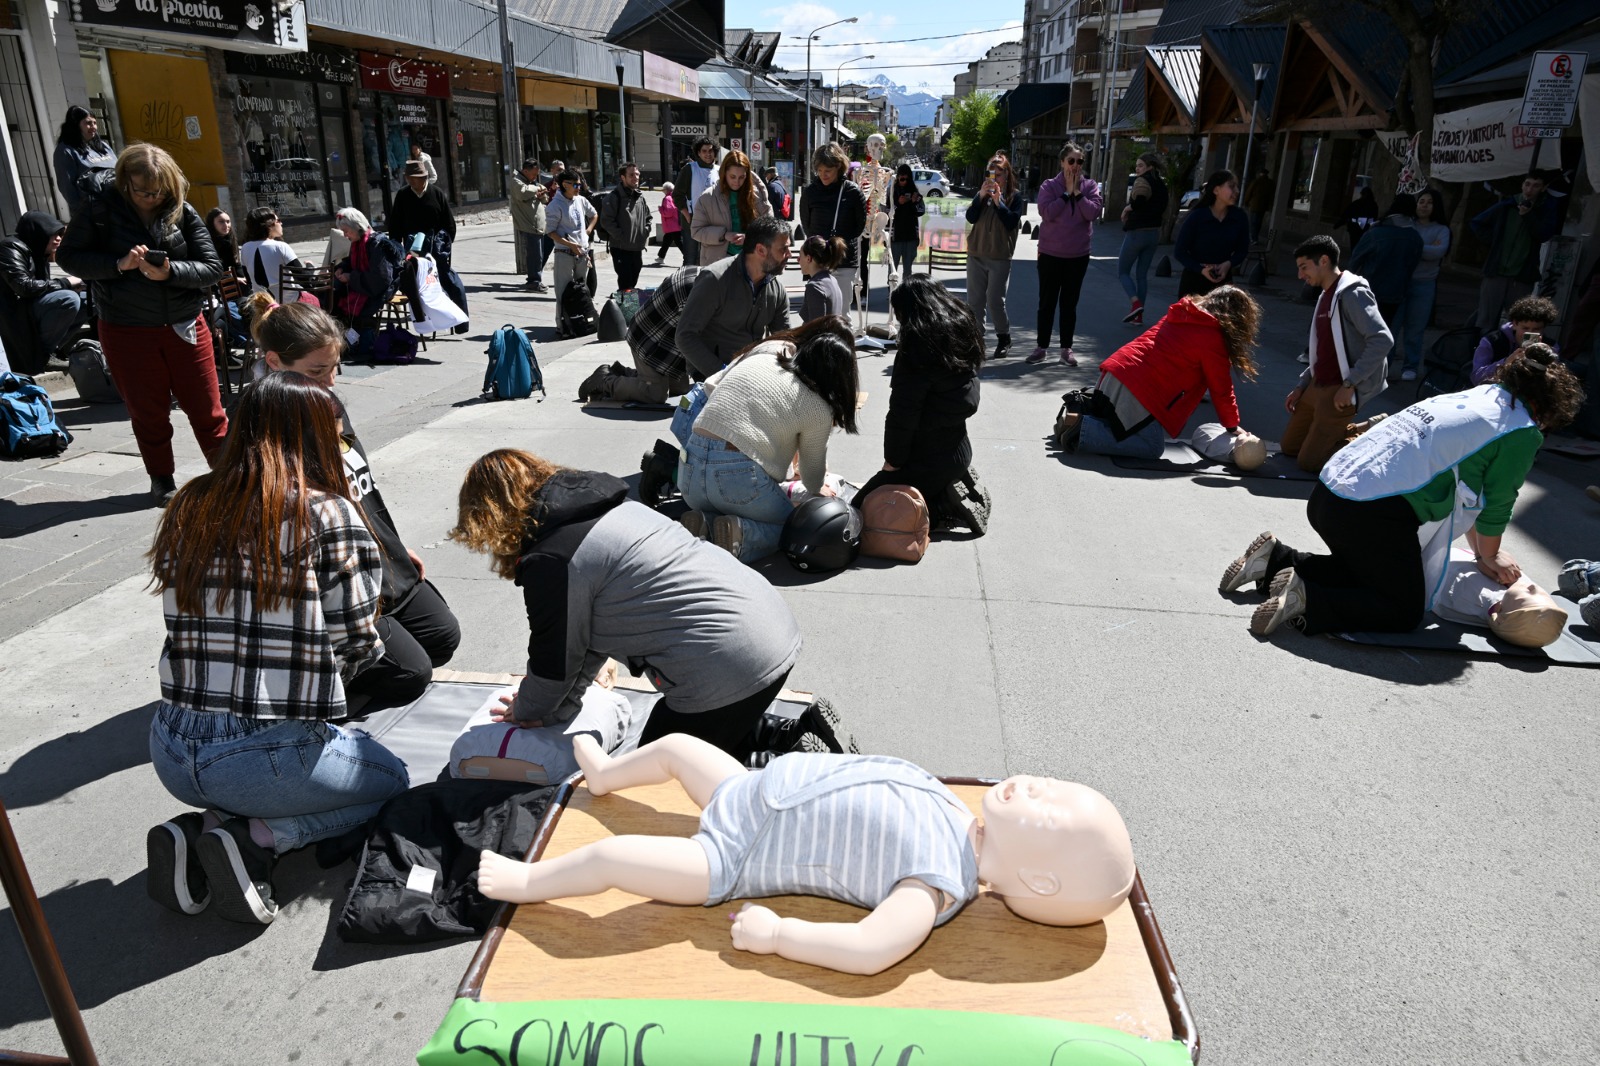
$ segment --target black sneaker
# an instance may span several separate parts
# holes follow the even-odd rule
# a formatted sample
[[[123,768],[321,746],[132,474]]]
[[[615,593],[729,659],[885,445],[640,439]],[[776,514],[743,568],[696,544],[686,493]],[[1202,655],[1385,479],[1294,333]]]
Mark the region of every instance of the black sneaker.
[[[940,529],[964,528],[979,536],[986,533],[992,502],[989,492],[979,479],[974,470],[970,469],[947,486],[940,510]]]
[[[659,440],[652,449],[643,453],[641,464],[641,477],[638,490],[641,501],[653,509],[658,509],[663,501],[676,496],[675,485],[679,456],[676,447]]]
[[[584,403],[594,399],[603,399],[608,397],[611,391],[612,371],[608,365],[601,364],[580,385],[578,391],[578,399]]]
[[[170,501],[177,491],[174,477],[170,475],[152,476],[150,486],[150,494],[153,501],[156,505],[164,507]]]
[[[843,729],[841,715],[826,697],[817,696],[800,719],[804,730],[796,749],[802,751],[861,754],[854,737],[849,731]]]
[[[270,850],[254,842],[246,818],[231,818],[219,827],[201,835],[197,845],[199,860],[211,888],[213,911],[227,920],[249,924],[271,924],[279,911],[273,897],[272,874],[276,858]]]
[[[1011,339],[1009,334],[998,334],[995,348],[993,353],[992,358],[1003,358],[1009,353],[1011,346]]]
[[[169,910],[188,915],[198,914],[207,907],[210,900],[207,878],[198,860],[196,844],[203,831],[203,817],[200,813],[188,812],[153,827],[147,832],[147,892],[151,898]]]

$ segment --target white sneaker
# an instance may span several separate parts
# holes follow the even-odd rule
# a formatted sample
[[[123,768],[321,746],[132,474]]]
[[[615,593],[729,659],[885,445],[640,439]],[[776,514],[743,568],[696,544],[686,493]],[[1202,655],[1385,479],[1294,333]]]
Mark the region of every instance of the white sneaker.
[[[1401,382],[1412,382],[1418,379],[1418,373],[1415,369],[1407,368],[1402,371],[1400,378]]]
[[[1310,360],[1309,353],[1308,351],[1304,351],[1297,356],[1297,362],[1301,364],[1309,364]]]
[[[1273,579],[1268,600],[1255,610],[1249,624],[1250,632],[1260,636],[1270,636],[1285,623],[1303,617],[1306,609],[1305,587],[1295,570],[1291,568],[1282,571]]]
[[[1219,591],[1226,593],[1235,591],[1246,585],[1260,580],[1265,576],[1273,547],[1277,542],[1273,534],[1268,531],[1260,534],[1252,541],[1241,556],[1237,558],[1227,567],[1219,584]]]

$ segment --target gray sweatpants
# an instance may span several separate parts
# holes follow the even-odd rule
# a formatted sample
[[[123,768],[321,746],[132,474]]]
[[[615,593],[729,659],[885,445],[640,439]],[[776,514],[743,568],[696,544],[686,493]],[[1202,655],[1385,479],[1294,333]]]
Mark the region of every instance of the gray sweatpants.
[[[673,378],[666,378],[635,354],[636,375],[619,376],[613,379],[610,398],[624,402],[663,403],[671,395],[681,395],[689,389],[690,381],[686,369]]]
[[[996,334],[1009,335],[1010,328],[1005,299],[1012,263],[1009,259],[990,259],[969,255],[967,266],[967,303],[974,313],[981,332],[984,326],[986,309],[993,321]]]

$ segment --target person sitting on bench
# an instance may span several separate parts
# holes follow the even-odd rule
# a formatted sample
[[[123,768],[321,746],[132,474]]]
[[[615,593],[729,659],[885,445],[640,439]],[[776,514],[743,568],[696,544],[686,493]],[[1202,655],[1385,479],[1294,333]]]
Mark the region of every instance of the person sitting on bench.
[[[1306,508],[1309,522],[1330,548],[1326,556],[1297,551],[1262,532],[1226,570],[1219,587],[1229,593],[1251,582],[1268,582],[1268,600],[1256,609],[1249,624],[1252,632],[1265,637],[1288,621],[1307,634],[1334,632],[1410,632],[1422,622],[1448,561],[1451,542],[1464,534],[1481,573],[1505,587],[1521,577],[1521,567],[1501,543],[1519,491],[1547,430],[1569,424],[1584,396],[1574,377],[1548,346],[1534,344],[1502,366],[1491,384],[1423,400],[1371,427],[1335,454],[1323,470]]]
[[[84,281],[70,275],[52,277],[50,269],[67,227],[65,223],[47,212],[27,211],[19,220],[15,235],[0,241],[0,277],[15,300],[24,328],[31,328],[46,358],[59,353],[87,321],[88,310]],[[44,358],[40,358],[35,370],[43,369]]]
[[[754,748],[756,724],[780,692],[801,650],[801,633],[792,612],[767,579],[664,516],[628,498],[628,483],[606,473],[563,468],[526,451],[500,448],[474,462],[460,490],[457,523],[448,536],[470,550],[492,556],[494,572],[522,587],[530,630],[527,674],[496,719],[531,725],[568,722],[580,711],[581,698],[609,656],[625,663],[662,692],[642,736],[642,743],[673,732],[690,733],[742,759]]]
[[[987,790],[980,820],[938,779],[907,761],[885,756],[789,753],[754,771],[696,738],[673,735],[618,756],[607,756],[591,735],[581,734],[573,743],[590,795],[677,780],[702,812],[698,832],[692,838],[636,835],[612,837],[530,865],[482,850],[477,879],[480,892],[493,899],[530,904],[617,889],[674,904],[712,906],[737,898],[806,894],[839,900],[871,911],[857,923],[821,923],[785,917],[749,901],[731,918],[734,948],[855,974],[877,974],[912,954],[936,927],[955,917],[986,885],[1019,917],[1050,926],[1091,925],[1115,911],[1131,891],[1136,873],[1127,828],[1110,800],[1088,786],[1046,778],[1015,775]]]
[[[1064,447],[1083,453],[1160,458],[1167,435],[1176,438],[1209,390],[1221,426],[1233,437],[1248,436],[1241,428],[1232,375],[1235,368],[1247,379],[1254,379],[1258,371],[1252,357],[1261,318],[1261,307],[1241,288],[1225,284],[1198,296],[1184,296],[1152,327],[1111,355],[1101,365],[1102,376],[1089,411],[1064,414],[1058,439]]]

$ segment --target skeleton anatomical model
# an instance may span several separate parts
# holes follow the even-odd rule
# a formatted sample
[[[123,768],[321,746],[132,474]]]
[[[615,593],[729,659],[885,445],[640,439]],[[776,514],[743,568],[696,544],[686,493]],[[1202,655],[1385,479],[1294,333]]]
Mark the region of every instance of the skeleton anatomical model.
[[[856,179],[863,192],[867,206],[867,227],[862,239],[864,244],[860,259],[861,267],[856,276],[856,291],[860,313],[858,334],[866,331],[870,320],[868,305],[867,262],[874,252],[886,246],[886,228],[890,216],[887,212],[887,198],[895,173],[881,162],[887,151],[886,137],[876,133],[867,138],[867,158],[859,168]],[[888,285],[890,292],[897,285],[898,277],[890,263]],[[894,333],[891,310],[888,336]]]

